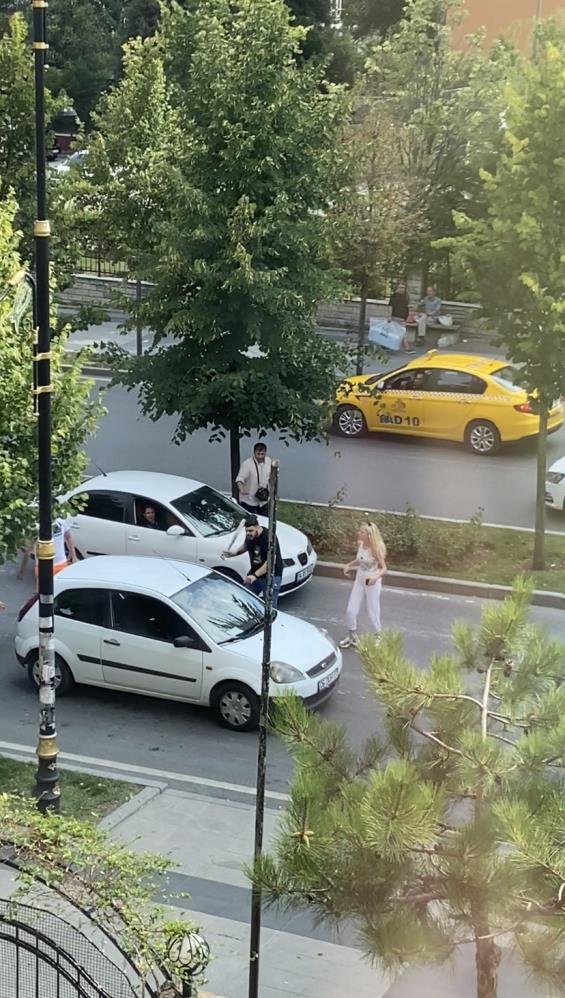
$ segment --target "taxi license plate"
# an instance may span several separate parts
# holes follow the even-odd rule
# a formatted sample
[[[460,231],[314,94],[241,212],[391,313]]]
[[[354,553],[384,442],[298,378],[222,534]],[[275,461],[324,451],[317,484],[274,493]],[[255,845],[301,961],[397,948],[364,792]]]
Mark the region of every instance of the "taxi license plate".
[[[313,570],[309,567],[303,569],[296,574],[296,582],[300,582],[311,575]]]
[[[338,676],[338,669],[335,669],[318,681],[318,693],[328,688],[334,683]]]

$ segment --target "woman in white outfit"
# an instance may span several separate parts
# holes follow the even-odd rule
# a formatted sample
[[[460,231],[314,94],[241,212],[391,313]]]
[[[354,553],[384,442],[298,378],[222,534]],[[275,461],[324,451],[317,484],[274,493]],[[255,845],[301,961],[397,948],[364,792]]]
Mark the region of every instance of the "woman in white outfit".
[[[361,526],[358,533],[358,548],[356,558],[343,568],[345,576],[349,577],[352,571],[356,569],[355,579],[346,611],[346,625],[349,633],[340,643],[341,648],[356,647],[358,642],[357,631],[357,620],[364,602],[366,602],[368,616],[374,632],[378,635],[381,630],[380,601],[382,578],[386,571],[386,548],[378,527],[373,522]]]

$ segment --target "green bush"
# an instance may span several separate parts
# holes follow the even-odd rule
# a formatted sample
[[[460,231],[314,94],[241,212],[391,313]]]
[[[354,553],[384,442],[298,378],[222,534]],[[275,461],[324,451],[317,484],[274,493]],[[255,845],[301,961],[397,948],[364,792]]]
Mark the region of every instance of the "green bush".
[[[404,562],[417,561],[429,567],[446,569],[481,549],[483,541],[482,510],[474,515],[468,523],[458,524],[422,518],[412,507],[408,507],[404,515],[388,513],[378,514],[365,514],[355,511],[340,509],[337,505],[342,499],[338,496],[323,507],[306,504],[281,503],[279,514],[282,520],[290,523],[307,534],[322,560],[348,561],[354,556],[356,545],[356,533],[362,523],[372,518],[377,523],[387,546],[389,562],[399,564]]]

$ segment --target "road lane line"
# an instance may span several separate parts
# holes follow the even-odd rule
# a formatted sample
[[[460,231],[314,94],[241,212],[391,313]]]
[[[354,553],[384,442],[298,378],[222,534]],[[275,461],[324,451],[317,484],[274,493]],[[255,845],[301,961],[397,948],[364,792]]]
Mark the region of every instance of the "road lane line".
[[[135,765],[126,763],[118,763],[93,757],[63,752],[59,752],[59,759],[117,771],[125,775],[129,772],[163,779],[242,794],[255,797],[257,792],[253,787],[208,779],[196,776]],[[0,751],[3,750],[35,755],[35,747],[0,741]],[[290,800],[289,795],[267,790],[266,797],[270,799],[285,802]]]

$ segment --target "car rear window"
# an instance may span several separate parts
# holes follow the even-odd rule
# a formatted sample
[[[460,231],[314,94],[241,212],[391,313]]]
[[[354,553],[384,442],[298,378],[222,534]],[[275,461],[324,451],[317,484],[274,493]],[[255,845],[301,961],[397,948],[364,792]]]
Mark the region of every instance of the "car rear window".
[[[505,365],[493,372],[491,376],[495,382],[508,390],[518,393],[524,391],[523,387],[520,383],[521,373],[519,369],[511,365]]]

